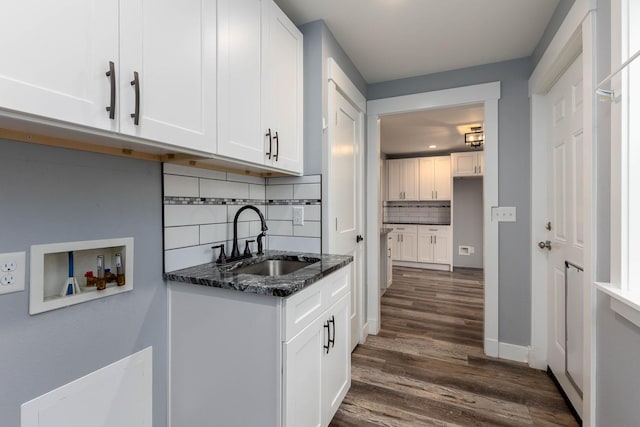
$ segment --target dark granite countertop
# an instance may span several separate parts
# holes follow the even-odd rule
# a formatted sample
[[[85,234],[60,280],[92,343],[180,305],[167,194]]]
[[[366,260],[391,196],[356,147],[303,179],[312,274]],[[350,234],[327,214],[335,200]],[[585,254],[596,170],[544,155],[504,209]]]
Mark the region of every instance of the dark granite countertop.
[[[301,290],[353,261],[352,257],[348,255],[317,254],[283,251],[268,251],[263,255],[230,263],[221,266],[213,262],[170,272],[164,274],[164,280],[214,287],[264,295],[287,297]],[[263,276],[248,274],[238,274],[233,272],[236,268],[257,263],[269,259],[304,261],[318,261],[289,274],[278,276]]]

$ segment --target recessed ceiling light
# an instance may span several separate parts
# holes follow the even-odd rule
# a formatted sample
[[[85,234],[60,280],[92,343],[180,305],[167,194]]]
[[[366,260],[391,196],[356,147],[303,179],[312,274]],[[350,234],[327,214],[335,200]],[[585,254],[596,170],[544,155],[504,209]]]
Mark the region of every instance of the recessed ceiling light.
[[[433,149],[438,147],[435,145],[430,145],[428,148]]]

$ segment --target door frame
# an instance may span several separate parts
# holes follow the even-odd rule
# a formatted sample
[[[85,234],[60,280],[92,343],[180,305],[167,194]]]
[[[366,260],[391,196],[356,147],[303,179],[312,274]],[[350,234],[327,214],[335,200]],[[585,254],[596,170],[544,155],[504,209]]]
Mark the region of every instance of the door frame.
[[[328,106],[326,132],[327,139],[323,145],[323,165],[322,174],[323,178],[322,193],[323,206],[322,213],[322,236],[326,236],[322,241],[322,252],[331,253],[331,236],[334,230],[331,226],[334,208],[330,196],[330,184],[331,166],[329,149],[333,131],[331,123],[335,123],[330,119],[337,113],[334,109],[336,96],[339,93],[353,105],[358,112],[361,125],[358,132],[361,172],[359,195],[359,202],[360,206],[359,215],[360,233],[365,235],[365,202],[364,186],[365,174],[364,149],[365,143],[364,136],[365,118],[367,105],[366,99],[340,67],[334,59],[330,57],[327,61]],[[362,251],[361,267],[359,272],[360,282],[356,285],[359,298],[356,302],[360,315],[358,343],[364,343],[368,329],[365,308],[365,289],[367,253],[368,247],[364,244]]]
[[[595,382],[595,291],[592,284],[595,280],[595,233],[594,227],[595,198],[591,192],[597,174],[593,174],[596,145],[593,141],[595,121],[593,117],[595,109],[596,63],[595,29],[596,21],[595,0],[576,0],[529,79],[529,93],[531,105],[531,244],[544,239],[544,226],[547,220],[547,148],[549,124],[548,120],[549,108],[547,94],[558,79],[582,51],[583,83],[583,128],[584,159],[583,163],[584,195],[584,233],[585,239],[583,320],[584,328],[584,355],[583,366],[584,372],[582,420],[585,426],[595,425],[595,401],[596,397]],[[546,370],[548,357],[548,305],[547,300],[548,286],[546,273],[548,266],[547,255],[535,247],[531,255],[531,280],[532,284],[531,305],[531,326],[530,367]]]
[[[378,236],[381,225],[381,219],[379,213],[379,187],[381,178],[379,172],[380,150],[380,140],[379,123],[382,116],[393,114],[468,104],[484,103],[486,141],[491,141],[485,145],[485,173],[483,181],[484,267],[485,278],[484,329],[484,350],[487,355],[499,357],[501,352],[499,340],[499,232],[498,222],[491,220],[491,208],[498,206],[498,101],[500,97],[500,81],[474,85],[368,101],[367,105],[366,200],[366,232],[368,236]],[[376,334],[380,331],[379,239],[369,238],[367,242],[367,321],[369,325],[369,333]],[[501,353],[508,358],[509,346],[504,346]]]

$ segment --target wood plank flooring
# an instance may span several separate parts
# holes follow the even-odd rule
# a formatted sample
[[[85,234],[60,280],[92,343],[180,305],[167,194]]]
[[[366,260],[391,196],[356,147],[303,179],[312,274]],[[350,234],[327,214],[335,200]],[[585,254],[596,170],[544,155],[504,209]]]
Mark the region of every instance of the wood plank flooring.
[[[332,427],[355,426],[575,426],[577,423],[552,381],[545,372],[532,369],[523,364],[490,358],[483,354],[483,271],[470,269],[456,269],[453,273],[397,267],[393,271],[393,283],[381,299],[382,321],[381,333],[376,336],[370,335],[364,345],[359,345],[352,355],[352,386],[331,424]]]

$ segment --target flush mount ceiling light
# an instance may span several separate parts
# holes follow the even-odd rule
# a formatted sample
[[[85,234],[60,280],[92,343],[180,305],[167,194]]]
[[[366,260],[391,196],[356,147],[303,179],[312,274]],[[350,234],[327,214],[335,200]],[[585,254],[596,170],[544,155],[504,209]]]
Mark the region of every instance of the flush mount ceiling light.
[[[473,148],[481,146],[484,142],[484,133],[481,126],[476,127],[471,127],[471,132],[464,134],[465,140],[466,145]]]
[[[429,147],[427,148],[434,149],[438,147],[435,145],[429,145]]]

